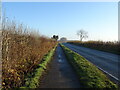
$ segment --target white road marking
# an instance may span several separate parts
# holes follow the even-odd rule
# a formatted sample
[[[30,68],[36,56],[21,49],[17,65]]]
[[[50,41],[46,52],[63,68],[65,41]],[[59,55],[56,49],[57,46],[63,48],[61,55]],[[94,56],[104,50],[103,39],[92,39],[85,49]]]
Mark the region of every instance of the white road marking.
[[[120,81],[119,79],[106,71],[94,64],[94,65],[102,71],[107,74],[111,77],[118,81]],[[74,50],[73,51],[78,53],[79,55],[79,52],[75,50]],[[88,59],[88,61],[89,61],[89,60]]]
[[[97,66],[97,67],[105,73],[107,74],[116,80],[119,81],[119,79],[106,71],[101,68]]]

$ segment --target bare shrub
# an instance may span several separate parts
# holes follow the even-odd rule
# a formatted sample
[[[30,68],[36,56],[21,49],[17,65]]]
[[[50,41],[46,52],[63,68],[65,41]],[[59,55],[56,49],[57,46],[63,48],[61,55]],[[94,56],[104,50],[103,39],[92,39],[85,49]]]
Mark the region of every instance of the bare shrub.
[[[3,83],[2,81],[3,88],[8,88],[19,87],[23,85],[24,83],[25,76],[27,73],[32,71],[41,61],[44,55],[55,46],[56,42],[50,39],[39,35],[34,33],[34,36],[31,32],[30,34],[31,30],[31,29],[27,27],[26,27],[22,24],[18,24],[14,21],[10,21],[10,20],[3,19],[2,24],[2,43],[2,70],[3,74],[2,77]]]

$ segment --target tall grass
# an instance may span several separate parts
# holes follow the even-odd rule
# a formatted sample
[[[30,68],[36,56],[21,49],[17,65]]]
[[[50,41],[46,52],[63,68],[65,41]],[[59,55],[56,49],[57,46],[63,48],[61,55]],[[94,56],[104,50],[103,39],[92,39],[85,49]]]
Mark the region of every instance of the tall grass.
[[[25,27],[23,24],[19,24],[14,21],[9,20],[5,18],[3,18],[2,21],[2,29],[1,27],[2,35],[2,74],[3,72],[2,79],[2,84],[3,88],[8,88],[19,87],[23,85],[24,83],[25,75],[29,72],[33,71],[33,70],[38,64],[42,62],[42,59],[45,54],[49,51],[56,45],[56,41],[54,41],[46,37],[42,36],[41,36],[35,32],[36,31],[30,29],[29,27]]]
[[[112,42],[108,41],[110,42],[98,41],[87,41],[83,42],[79,41],[70,41],[72,42],[67,42],[73,44],[80,46],[85,46],[86,47],[95,49],[108,52],[118,54],[120,54],[120,50],[119,52],[120,48],[120,42],[115,41],[117,42]]]

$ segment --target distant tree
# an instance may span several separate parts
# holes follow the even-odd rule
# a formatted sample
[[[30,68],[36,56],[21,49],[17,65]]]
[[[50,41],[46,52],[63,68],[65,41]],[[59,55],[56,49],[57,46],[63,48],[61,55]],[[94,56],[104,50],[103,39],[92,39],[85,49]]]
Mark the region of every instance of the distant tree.
[[[77,30],[77,34],[80,38],[80,42],[81,41],[84,39],[88,38],[88,34],[87,36],[88,33],[82,29],[78,31]]]
[[[59,35],[53,35],[53,37],[51,37],[57,41],[59,37],[57,36]]]

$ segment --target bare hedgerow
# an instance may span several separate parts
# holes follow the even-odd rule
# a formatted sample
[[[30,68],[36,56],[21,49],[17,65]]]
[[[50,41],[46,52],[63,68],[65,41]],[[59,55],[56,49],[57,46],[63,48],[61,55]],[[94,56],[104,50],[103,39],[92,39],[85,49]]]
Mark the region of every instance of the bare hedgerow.
[[[2,77],[3,83],[2,81],[3,88],[8,88],[19,87],[23,85],[24,83],[25,75],[33,70],[41,61],[44,55],[56,45],[56,42],[46,37],[44,37],[32,32],[32,33],[30,32],[34,30],[32,30],[28,27],[26,27],[22,24],[18,24],[14,21],[11,21],[7,19],[3,19],[2,24],[2,59],[2,70],[3,74]]]

